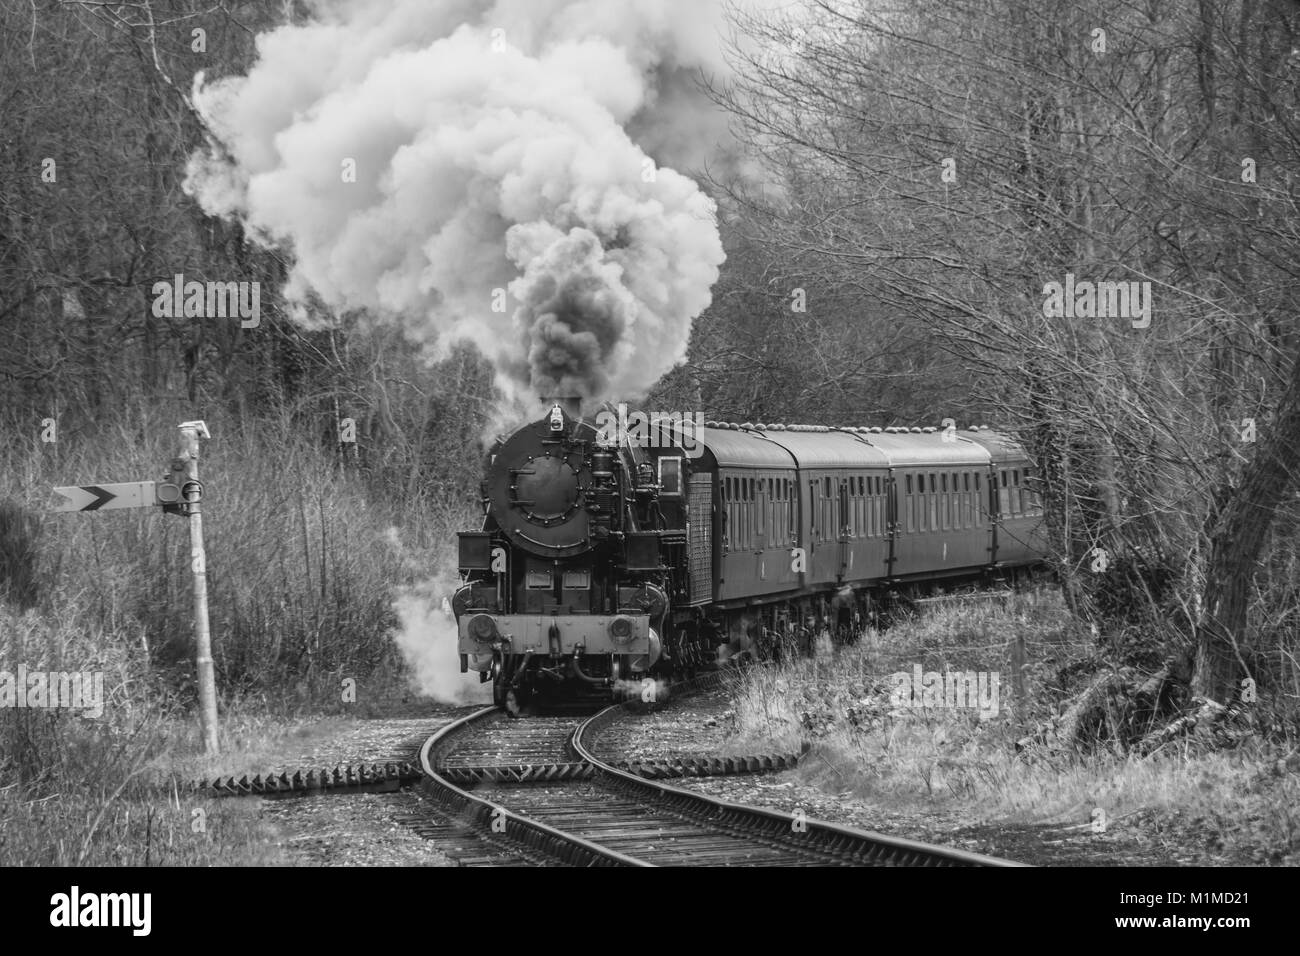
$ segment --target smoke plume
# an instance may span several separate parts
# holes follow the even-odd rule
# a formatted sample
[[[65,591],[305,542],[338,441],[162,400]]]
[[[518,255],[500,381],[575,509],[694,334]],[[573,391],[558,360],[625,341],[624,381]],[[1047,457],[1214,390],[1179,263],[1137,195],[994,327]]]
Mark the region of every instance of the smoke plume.
[[[359,309],[374,320],[401,323],[415,340],[444,347],[450,340],[469,338],[493,361],[506,399],[532,405],[541,394],[637,398],[685,355],[692,320],[708,305],[723,255],[710,200],[673,163],[699,164],[725,136],[724,121],[696,88],[698,73],[723,74],[721,0],[401,0],[317,0],[314,22],[280,27],[257,38],[257,60],[246,76],[195,82],[195,103],[212,133],[213,147],[191,158],[186,187],[209,213],[238,218],[259,242],[291,247],[294,261],[286,292],[308,322],[307,297],[313,293],[334,312]]]

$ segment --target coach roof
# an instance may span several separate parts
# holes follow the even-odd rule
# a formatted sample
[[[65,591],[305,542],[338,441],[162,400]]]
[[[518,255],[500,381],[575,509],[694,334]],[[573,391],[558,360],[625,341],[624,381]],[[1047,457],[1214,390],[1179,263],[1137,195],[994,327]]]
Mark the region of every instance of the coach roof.
[[[924,466],[951,466],[958,467],[976,465],[988,466],[990,459],[989,451],[981,444],[958,434],[955,441],[944,441],[942,431],[927,433],[882,433],[856,434],[855,439],[868,443],[886,456],[890,464],[895,467]]]
[[[765,437],[787,449],[794,457],[801,469],[849,469],[853,470],[886,469],[890,465],[887,456],[880,450],[857,440],[855,436],[845,432],[833,430],[811,432],[810,431],[764,431]]]
[[[697,439],[712,455],[719,467],[731,467],[791,469],[796,465],[789,452],[777,444],[752,431],[736,430],[706,426]]]

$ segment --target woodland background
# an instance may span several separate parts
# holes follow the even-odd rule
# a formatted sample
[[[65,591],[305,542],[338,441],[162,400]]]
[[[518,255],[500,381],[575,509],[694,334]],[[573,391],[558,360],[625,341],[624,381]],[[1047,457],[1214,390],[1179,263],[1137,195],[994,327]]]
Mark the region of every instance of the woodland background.
[[[1171,719],[1203,698],[1230,704],[1248,679],[1284,713],[1300,699],[1297,468],[1300,463],[1300,342],[1296,271],[1300,258],[1300,6],[1275,0],[800,2],[785,16],[734,14],[734,78],[701,77],[747,155],[765,164],[762,182],[691,169],[716,200],[728,258],[711,307],[696,323],[687,362],[663,379],[645,407],[703,410],[709,419],[866,425],[984,423],[1018,435],[1038,464],[1062,589],[1071,613],[1095,633],[1099,674],[1084,692],[1144,692],[1146,711]],[[181,188],[187,158],[205,139],[185,96],[194,72],[225,76],[249,67],[257,32],[310,11],[298,2],[34,2],[0,4],[0,651],[52,669],[106,669],[118,701],[184,709],[192,700],[187,541],[182,520],[144,512],[93,516],[49,515],[49,486],[157,477],[174,451],[176,424],[201,417],[214,433],[203,460],[215,659],[224,705],[326,706],[343,675],[391,671],[394,587],[422,582],[448,563],[455,531],[475,520],[483,434],[494,402],[489,366],[469,346],[430,366],[397,331],[370,328],[360,315],[319,316],[332,326],[312,331],[292,323],[276,295],[292,250],[269,251],[247,242],[238,225],[206,218]],[[261,326],[153,317],[151,284],[180,271],[188,278],[262,282]],[[1069,274],[1092,281],[1150,281],[1155,305],[1149,329],[1118,318],[1044,318],[1043,286]],[[7,711],[0,778],[47,783],[73,738],[49,715]],[[343,418],[356,421],[356,443],[338,440]]]

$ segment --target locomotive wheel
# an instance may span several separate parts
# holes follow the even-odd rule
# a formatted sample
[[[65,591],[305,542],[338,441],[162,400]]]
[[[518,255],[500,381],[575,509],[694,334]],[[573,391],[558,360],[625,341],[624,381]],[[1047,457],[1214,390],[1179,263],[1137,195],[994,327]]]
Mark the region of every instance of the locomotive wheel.
[[[494,659],[491,667],[493,702],[496,707],[504,707],[505,703],[505,684],[503,680],[500,662],[498,659]]]

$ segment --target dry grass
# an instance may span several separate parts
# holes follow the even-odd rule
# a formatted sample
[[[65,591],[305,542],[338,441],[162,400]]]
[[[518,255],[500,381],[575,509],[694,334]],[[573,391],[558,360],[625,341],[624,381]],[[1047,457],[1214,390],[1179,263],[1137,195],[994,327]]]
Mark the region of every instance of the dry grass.
[[[163,426],[153,429],[108,428],[92,436],[63,435],[57,445],[15,441],[0,466],[0,485],[10,494],[0,509],[0,670],[103,672],[104,711],[97,720],[59,710],[0,707],[0,865],[245,864],[277,862],[264,825],[238,801],[201,802],[167,789],[168,781],[244,771],[284,735],[334,717],[372,715],[406,692],[407,675],[391,639],[394,588],[429,577],[455,546],[452,531],[462,522],[460,489],[430,489],[413,497],[394,498],[356,469],[342,469],[326,449],[285,429],[224,434],[209,444],[201,464],[212,632],[222,720],[222,758],[203,757],[195,723],[188,527],[184,519],[147,510],[52,515],[48,487],[158,477],[175,451]],[[344,702],[343,679],[357,681],[356,703]]]
[[[742,671],[732,682],[736,731],[730,744],[740,750],[773,740],[784,747],[809,742],[813,750],[799,772],[805,780],[833,794],[849,793],[891,807],[924,805],[961,810],[978,820],[1089,826],[1099,808],[1111,822],[1145,811],[1175,813],[1197,821],[1209,842],[1258,860],[1295,860],[1300,852],[1300,785],[1293,774],[1281,778],[1270,773],[1278,756],[1288,750],[1287,742],[1254,740],[1231,752],[1166,753],[1146,759],[1104,748],[1090,755],[1018,756],[1015,743],[1033,723],[1057,706],[1060,692],[1051,679],[1058,669],[1085,655],[1087,632],[1070,623],[1062,607],[1050,596],[1018,597],[1006,606],[944,608],[880,634],[869,631],[858,644],[834,652],[824,644],[818,657]],[[1001,671],[1001,697],[998,715],[983,719],[971,710],[899,706],[890,700],[893,672],[909,672],[915,663],[925,671],[964,670]],[[1025,700],[1017,701],[1011,691],[1010,644],[1019,635],[1026,642]]]

